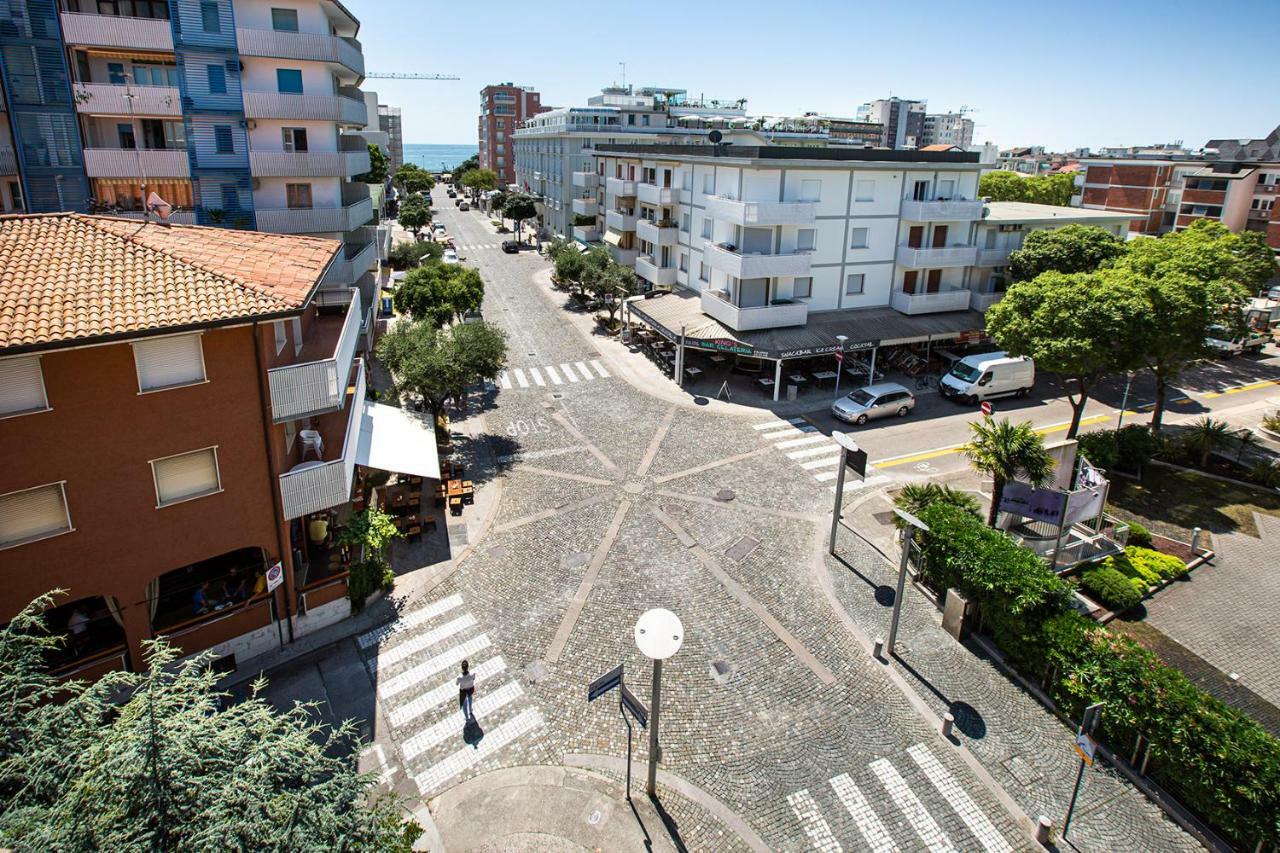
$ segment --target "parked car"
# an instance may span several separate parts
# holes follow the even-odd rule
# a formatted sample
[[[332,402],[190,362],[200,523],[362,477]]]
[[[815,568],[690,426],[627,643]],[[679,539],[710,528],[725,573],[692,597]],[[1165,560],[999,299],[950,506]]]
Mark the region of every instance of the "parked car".
[[[464,201],[459,204],[458,209],[461,211],[469,211],[470,207],[469,204]]]
[[[1232,338],[1232,332],[1221,325],[1214,325],[1208,330],[1209,334],[1205,341],[1206,347],[1219,357],[1230,358],[1243,353],[1259,354],[1271,340],[1270,334],[1251,330],[1246,330],[1242,336]]]
[[[456,191],[452,189],[447,189],[447,197],[452,199],[457,197]]]
[[[501,248],[504,253],[514,254],[520,252],[521,245],[519,242],[511,240],[502,241]]]
[[[456,250],[452,249],[446,249],[443,254],[442,259],[442,263],[447,264],[459,264],[459,259]]]
[[[915,407],[916,398],[908,389],[897,383],[886,382],[867,386],[855,390],[833,403],[831,411],[833,416],[838,419],[850,423],[861,425],[871,419],[893,415],[904,417]]]
[[[957,361],[952,368],[939,382],[939,390],[943,396],[971,404],[994,397],[1009,395],[1020,397],[1026,396],[1034,385],[1035,373],[1034,361],[1027,357],[1010,357],[1006,352],[993,352],[968,356]]]
[[[436,234],[443,235],[446,231],[446,226],[442,223],[434,223],[433,229]]]

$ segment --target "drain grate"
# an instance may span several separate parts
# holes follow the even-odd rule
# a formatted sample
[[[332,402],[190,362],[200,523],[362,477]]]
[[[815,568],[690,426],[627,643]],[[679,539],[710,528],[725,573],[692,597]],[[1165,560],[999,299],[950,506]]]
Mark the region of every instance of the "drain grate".
[[[726,550],[726,556],[736,562],[740,562],[752,553],[759,547],[760,543],[751,537],[743,536]]]
[[[722,502],[730,502],[736,498],[736,492],[733,490],[725,488],[718,491],[715,495],[715,500]]]
[[[712,663],[710,667],[710,673],[711,677],[717,684],[722,685],[726,684],[731,678],[734,672],[734,668],[727,661],[721,660],[717,660]]]

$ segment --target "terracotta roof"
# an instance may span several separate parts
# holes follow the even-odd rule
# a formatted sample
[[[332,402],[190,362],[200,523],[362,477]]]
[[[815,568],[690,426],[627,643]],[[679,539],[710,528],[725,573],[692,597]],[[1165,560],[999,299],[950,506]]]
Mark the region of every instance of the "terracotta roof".
[[[932,144],[920,148],[921,151],[943,151],[960,150],[957,146],[950,144]]]
[[[0,350],[123,335],[282,313],[303,307],[341,245],[339,241],[183,225],[164,226],[128,219],[66,213],[0,217]]]

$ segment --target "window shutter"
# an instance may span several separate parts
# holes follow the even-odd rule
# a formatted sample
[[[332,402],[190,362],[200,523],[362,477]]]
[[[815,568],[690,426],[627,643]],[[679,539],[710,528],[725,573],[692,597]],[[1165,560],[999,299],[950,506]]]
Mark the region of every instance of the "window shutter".
[[[152,462],[156,483],[158,503],[164,505],[219,490],[219,481],[215,450],[211,448]]]
[[[68,519],[63,491],[61,484],[53,484],[0,496],[0,546],[10,545],[69,529]]]
[[[0,416],[43,410],[48,407],[43,382],[39,357],[29,357],[0,360]]]
[[[138,374],[140,390],[149,391],[197,383],[205,380],[201,335],[194,334],[168,337],[133,343]]]

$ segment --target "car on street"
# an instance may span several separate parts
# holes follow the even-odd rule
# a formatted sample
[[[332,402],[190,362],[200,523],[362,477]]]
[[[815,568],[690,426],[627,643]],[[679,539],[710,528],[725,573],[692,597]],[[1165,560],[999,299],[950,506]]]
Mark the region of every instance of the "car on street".
[[[457,206],[460,211],[469,211],[470,208],[468,203],[464,201]]]
[[[443,254],[442,259],[442,263],[447,264],[459,264],[459,259],[456,250],[452,249],[446,249]]]
[[[512,254],[520,252],[521,245],[518,241],[511,240],[502,241],[501,248],[504,253]]]
[[[443,235],[446,231],[446,226],[442,223],[436,223],[433,229],[436,234]]]
[[[939,380],[939,390],[942,396],[969,404],[974,404],[989,398],[1009,395],[1024,398],[1034,386],[1035,374],[1034,361],[1027,357],[1011,357],[1005,352],[992,352],[967,356],[955,362],[951,370]]]
[[[840,398],[832,406],[831,412],[835,418],[853,424],[861,425],[872,419],[893,415],[904,417],[915,407],[916,401],[915,395],[899,383],[885,382],[859,388]]]
[[[457,197],[456,191],[450,188],[447,192],[447,197],[452,199]]]

